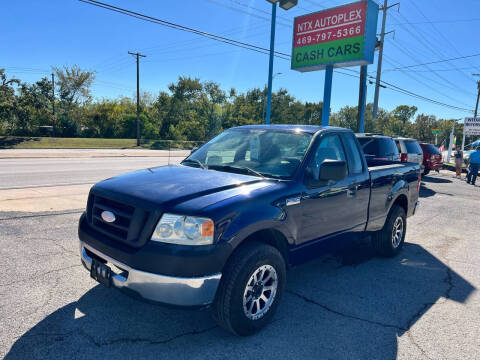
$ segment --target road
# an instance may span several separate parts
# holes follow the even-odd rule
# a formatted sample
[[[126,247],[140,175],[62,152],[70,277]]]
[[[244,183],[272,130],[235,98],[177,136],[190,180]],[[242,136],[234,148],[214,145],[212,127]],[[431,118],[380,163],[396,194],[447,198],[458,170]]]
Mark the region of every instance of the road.
[[[0,211],[32,212],[45,211],[61,211],[85,208],[88,191],[93,184],[101,180],[126,172],[153,167],[177,163],[187,156],[189,151],[178,151],[170,153],[166,151],[138,150],[79,150],[73,149],[59,150],[55,149],[31,150],[0,150]]]
[[[183,157],[153,156],[108,156],[109,153],[97,154],[93,152],[91,157],[58,157],[24,158],[20,157],[14,158],[0,158],[0,189],[16,189],[32,187],[40,187],[60,185],[89,184],[122,173],[129,171],[151,167],[159,166],[180,161]]]
[[[137,301],[113,289],[106,289],[91,279],[88,273],[80,264],[76,231],[80,211],[75,209],[59,212],[0,212],[0,219],[0,329],[0,357],[7,359],[81,359],[104,358],[189,359],[308,359],[477,359],[480,352],[480,295],[476,289],[480,286],[480,258],[478,210],[480,206],[480,187],[475,188],[452,178],[451,173],[425,177],[421,191],[421,206],[415,216],[410,218],[405,247],[401,255],[392,259],[375,258],[367,242],[356,243],[330,256],[316,260],[291,270],[288,275],[287,291],[273,323],[259,334],[245,338],[235,337],[217,327],[211,319],[209,311],[174,310]]]

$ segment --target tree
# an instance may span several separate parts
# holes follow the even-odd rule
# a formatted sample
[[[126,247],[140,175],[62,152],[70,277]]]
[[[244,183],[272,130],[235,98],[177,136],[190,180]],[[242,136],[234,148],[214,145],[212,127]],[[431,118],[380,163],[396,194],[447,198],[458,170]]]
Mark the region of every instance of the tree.
[[[21,83],[18,89],[16,116],[17,116],[17,124],[19,135],[28,135],[43,134],[40,130],[42,127],[52,126],[53,121],[53,117],[51,109],[52,104],[51,93],[51,82],[45,77],[33,84]]]
[[[163,120],[160,135],[163,139],[169,139],[182,140],[186,139],[193,140],[203,140],[205,132],[205,128],[200,127],[199,121],[195,118],[196,114],[196,109],[194,105],[199,98],[203,88],[201,83],[198,78],[193,79],[189,77],[179,77],[178,83],[169,84],[169,89],[172,94],[168,113]],[[192,126],[187,126],[188,123]]]
[[[207,121],[208,127],[206,136],[210,138],[217,134],[221,131],[222,127],[221,120],[222,106],[226,100],[226,96],[225,92],[221,89],[219,84],[211,81],[209,82],[203,82],[203,91],[201,99],[202,108],[205,114]]]
[[[6,133],[8,128],[10,134],[14,134],[15,124],[16,102],[15,90],[14,85],[20,85],[20,79],[12,78],[8,79],[4,69],[0,69],[0,82],[1,80],[0,89],[0,130],[2,133]]]
[[[392,112],[393,117],[394,117],[399,120],[404,124],[405,124],[411,120],[417,111],[419,109],[415,106],[401,105],[395,108]]]
[[[70,68],[64,65],[63,69],[53,67],[57,78],[56,84],[59,88],[59,95],[61,100],[68,104],[70,109],[73,105],[77,105],[84,104],[90,101],[92,97],[91,98],[90,88],[95,78],[95,73],[92,71],[85,71],[76,65],[75,65]]]

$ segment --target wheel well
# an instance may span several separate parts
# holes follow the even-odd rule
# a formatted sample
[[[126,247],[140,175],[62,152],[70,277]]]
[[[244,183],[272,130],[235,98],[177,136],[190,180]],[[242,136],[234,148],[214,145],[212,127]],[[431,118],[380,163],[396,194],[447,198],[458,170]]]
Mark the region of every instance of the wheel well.
[[[403,195],[398,196],[398,198],[397,198],[392,206],[397,205],[403,208],[406,215],[408,212],[408,201],[406,196],[402,194]]]
[[[230,256],[231,256],[238,251],[238,249],[249,243],[254,242],[258,242],[267,244],[272,246],[276,248],[282,255],[284,259],[286,265],[289,266],[289,261],[288,242],[286,238],[280,231],[273,229],[263,229],[265,230],[260,230],[250,235],[241,242],[236,248]]]

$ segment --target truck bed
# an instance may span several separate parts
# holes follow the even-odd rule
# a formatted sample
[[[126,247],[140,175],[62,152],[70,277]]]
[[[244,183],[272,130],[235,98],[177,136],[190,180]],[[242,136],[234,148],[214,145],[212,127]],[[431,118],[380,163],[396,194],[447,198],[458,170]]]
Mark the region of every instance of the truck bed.
[[[388,212],[388,208],[393,194],[401,188],[406,189],[407,203],[415,204],[418,199],[418,193],[417,188],[419,179],[420,169],[418,163],[381,160],[372,160],[367,162],[370,175],[371,192],[369,210],[369,218],[367,230],[374,231],[378,230],[384,223]],[[407,216],[412,215],[413,208],[408,208]]]

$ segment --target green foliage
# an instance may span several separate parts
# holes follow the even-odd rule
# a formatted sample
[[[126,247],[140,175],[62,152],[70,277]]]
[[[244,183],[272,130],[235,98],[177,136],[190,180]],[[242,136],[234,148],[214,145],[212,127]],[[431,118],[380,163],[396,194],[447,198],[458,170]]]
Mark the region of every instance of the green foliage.
[[[118,138],[136,138],[136,99],[125,98],[92,100],[90,88],[95,78],[94,72],[81,70],[77,65],[70,68],[54,69],[57,75],[55,107],[56,115],[52,115],[52,92],[50,80],[44,78],[33,84],[26,84],[17,79],[7,77],[4,70],[0,69],[0,135],[40,136],[45,135],[44,128],[51,128],[56,136],[120,139]],[[210,81],[202,82],[199,78],[179,77],[178,81],[168,86],[168,92],[161,91],[156,97],[146,92],[140,95],[140,125],[142,139],[151,140],[154,148],[163,148],[180,145],[185,141],[203,142],[230,127],[265,123],[267,89],[254,88],[242,93],[233,88],[226,92],[217,83]],[[434,115],[420,114],[413,120],[417,110],[417,106],[401,105],[389,112],[380,108],[376,119],[371,118],[372,104],[367,104],[365,119],[365,132],[414,137],[422,141],[435,142],[431,132],[432,128],[440,128],[439,142],[448,137],[452,126],[452,120],[437,119]],[[272,123],[320,125],[321,121],[322,103],[300,102],[285,89],[280,89],[272,95]],[[346,106],[331,115],[331,125],[357,130],[357,106]],[[456,125],[457,138],[461,139],[462,126]]]

